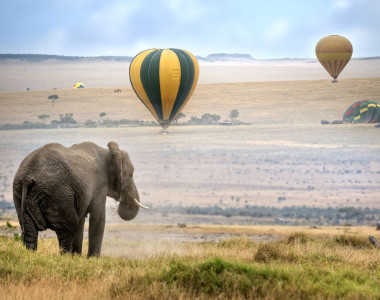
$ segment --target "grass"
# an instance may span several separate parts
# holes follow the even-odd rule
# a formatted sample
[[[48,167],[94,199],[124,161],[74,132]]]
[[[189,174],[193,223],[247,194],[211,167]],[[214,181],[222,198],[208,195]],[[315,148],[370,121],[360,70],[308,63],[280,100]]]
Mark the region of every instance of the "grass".
[[[188,243],[166,243],[167,251],[163,251],[154,256],[136,259],[104,256],[90,259],[84,257],[65,255],[59,256],[56,239],[40,240],[38,252],[27,251],[19,240],[3,237],[0,241],[0,298],[15,299],[25,298],[34,299],[126,299],[239,299],[243,298],[266,299],[380,299],[380,251],[368,244],[364,236],[342,235],[335,237],[316,237],[303,232],[293,232],[280,240],[267,243],[256,243],[245,237],[234,238],[218,242]],[[135,245],[134,251],[145,251],[146,244]],[[178,247],[182,247],[182,251],[170,251]]]

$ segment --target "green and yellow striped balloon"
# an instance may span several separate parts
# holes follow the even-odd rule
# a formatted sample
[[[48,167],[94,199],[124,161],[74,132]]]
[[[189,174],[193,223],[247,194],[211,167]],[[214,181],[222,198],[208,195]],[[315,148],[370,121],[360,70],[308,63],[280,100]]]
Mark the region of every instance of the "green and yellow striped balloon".
[[[329,74],[334,78],[333,82],[337,82],[337,78],[341,72],[350,60],[353,52],[353,48],[350,41],[344,37],[337,35],[331,35],[323,38],[317,43],[315,51],[317,57],[319,61]]]
[[[135,56],[130,65],[129,74],[131,84],[136,94],[164,129],[168,127],[173,120],[188,102],[196,86],[199,75],[199,66],[195,57],[189,52],[185,50],[169,48],[171,49],[149,49],[141,52]]]

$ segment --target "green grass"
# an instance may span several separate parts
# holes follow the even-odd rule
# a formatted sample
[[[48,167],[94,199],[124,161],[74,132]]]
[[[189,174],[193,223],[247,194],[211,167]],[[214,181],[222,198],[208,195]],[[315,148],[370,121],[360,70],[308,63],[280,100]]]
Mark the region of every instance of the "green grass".
[[[32,298],[47,299],[51,297],[77,299],[111,299],[115,298],[152,299],[207,299],[211,298],[226,299],[252,298],[257,299],[380,299],[380,251],[373,247],[358,247],[354,244],[340,242],[353,237],[341,237],[334,239],[313,238],[303,233],[294,233],[280,241],[260,244],[250,241],[246,238],[235,238],[219,242],[187,243],[185,252],[180,255],[167,253],[146,259],[133,259],[104,257],[88,259],[84,257],[65,255],[59,255],[56,240],[42,240],[39,244],[39,250],[35,252],[26,250],[20,241],[3,237],[0,241],[0,294],[15,298]]]

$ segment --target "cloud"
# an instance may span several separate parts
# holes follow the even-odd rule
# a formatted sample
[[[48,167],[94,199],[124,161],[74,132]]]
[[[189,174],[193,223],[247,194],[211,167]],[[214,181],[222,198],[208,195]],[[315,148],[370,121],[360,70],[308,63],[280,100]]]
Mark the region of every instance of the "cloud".
[[[258,58],[313,56],[313,46],[323,35],[338,34],[348,37],[355,45],[355,56],[380,55],[380,37],[378,33],[380,26],[380,0],[338,0],[304,1],[291,0],[287,1],[270,0],[266,1],[192,0],[111,0],[107,1],[101,0],[36,0],[32,3],[28,0],[21,0],[6,2],[0,0],[0,52],[39,53],[74,55],[134,55],[143,49],[155,47],[182,47],[202,56],[214,52],[239,52],[250,53]]]
[[[86,30],[88,33],[92,30],[96,29],[96,35],[100,35],[101,39],[113,40],[121,37],[125,32],[125,28],[129,27],[128,25],[131,17],[140,7],[137,1],[121,2],[123,1],[116,1],[114,2],[110,2],[105,6],[100,8],[96,11],[91,14],[87,23]]]
[[[332,7],[339,10],[344,10],[350,8],[352,4],[351,0],[335,0],[333,3]]]
[[[269,41],[275,41],[280,40],[284,38],[289,34],[291,29],[291,25],[290,21],[286,18],[280,18],[282,19],[275,20],[270,26],[267,32],[266,33],[266,39]]]
[[[163,4],[174,14],[172,15],[180,16],[180,20],[190,21],[194,21],[198,19],[203,16],[205,11],[204,7],[205,7],[206,3],[202,2],[195,1],[181,0],[164,0]]]

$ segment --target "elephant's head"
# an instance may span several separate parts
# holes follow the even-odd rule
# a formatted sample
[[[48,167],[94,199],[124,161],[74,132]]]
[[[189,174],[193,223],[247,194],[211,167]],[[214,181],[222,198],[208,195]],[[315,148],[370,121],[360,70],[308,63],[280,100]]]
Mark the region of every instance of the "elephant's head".
[[[118,144],[114,142],[108,143],[108,147],[112,153],[113,165],[117,167],[116,174],[116,189],[117,193],[109,196],[114,198],[120,202],[118,209],[118,213],[121,218],[125,220],[131,220],[136,217],[140,207],[145,208],[149,208],[139,203],[139,195],[133,179],[133,175],[134,169],[132,162],[130,161],[128,153],[119,149]],[[111,173],[115,174],[114,172]]]

